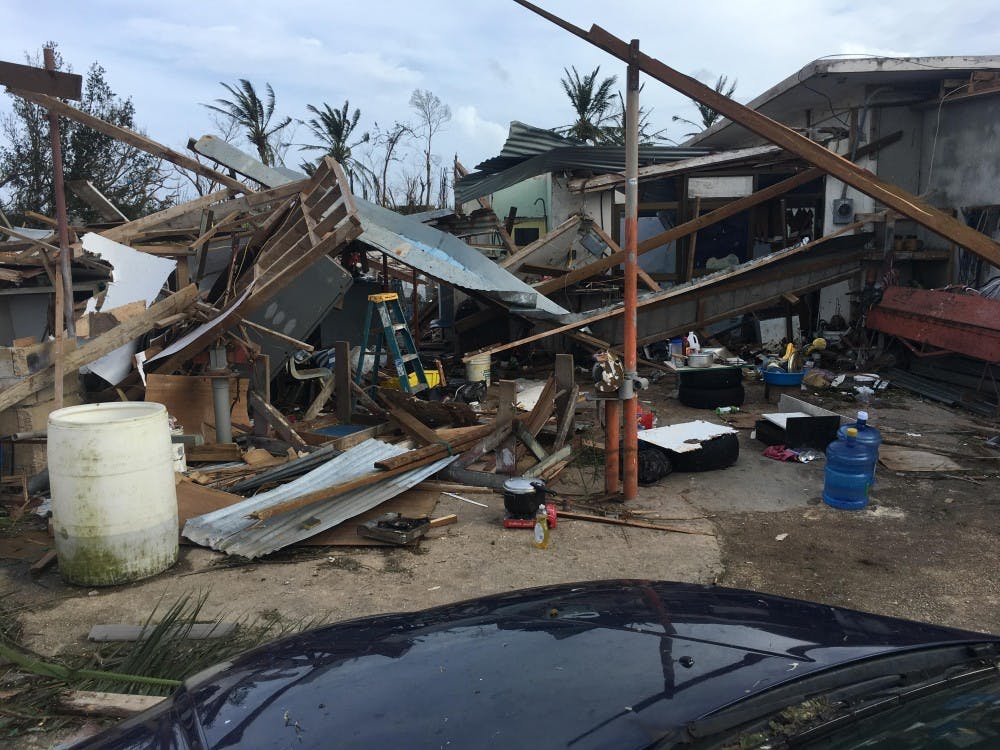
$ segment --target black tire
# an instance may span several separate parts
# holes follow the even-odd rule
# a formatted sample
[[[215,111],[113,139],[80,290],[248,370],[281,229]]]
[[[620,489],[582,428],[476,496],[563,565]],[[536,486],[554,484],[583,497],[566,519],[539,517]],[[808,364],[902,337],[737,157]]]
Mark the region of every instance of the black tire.
[[[675,471],[686,472],[701,472],[722,469],[732,465],[739,459],[739,444],[738,433],[729,433],[703,441],[700,449],[682,453],[667,451]]]
[[[642,485],[653,484],[673,472],[673,465],[667,451],[656,446],[645,444],[640,439],[638,450],[638,483]]]
[[[678,398],[681,403],[692,408],[705,409],[713,409],[728,406],[741,406],[745,399],[745,391],[742,385],[729,388],[718,388],[712,389],[687,387],[679,386]]]
[[[690,387],[698,389],[709,389],[732,388],[739,386],[743,377],[740,368],[711,368],[700,371],[680,371],[678,384],[682,388]]]

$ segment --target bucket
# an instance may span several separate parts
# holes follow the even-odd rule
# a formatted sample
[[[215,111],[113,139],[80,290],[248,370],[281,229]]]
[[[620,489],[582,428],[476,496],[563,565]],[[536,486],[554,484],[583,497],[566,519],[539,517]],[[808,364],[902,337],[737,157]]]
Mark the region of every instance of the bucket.
[[[490,383],[490,356],[487,354],[481,354],[470,358],[466,363],[466,382],[474,382],[485,381],[488,386]]]
[[[114,585],[150,577],[174,565],[178,554],[178,523],[172,447],[166,409],[162,404],[147,402],[125,402],[74,406],[52,412],[48,419],[48,453],[55,545],[61,575],[68,583],[91,586]]]

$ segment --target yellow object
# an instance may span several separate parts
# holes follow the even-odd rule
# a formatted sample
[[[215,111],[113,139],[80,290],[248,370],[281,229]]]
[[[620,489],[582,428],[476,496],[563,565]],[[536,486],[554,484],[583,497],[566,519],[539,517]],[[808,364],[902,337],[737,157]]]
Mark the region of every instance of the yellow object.
[[[549,544],[549,527],[547,510],[545,504],[540,504],[535,516],[534,537],[534,544],[536,548],[543,549],[547,548]]]
[[[858,432],[857,428],[851,427],[846,430],[846,434],[848,437],[855,438],[857,437]]]
[[[807,349],[805,353],[806,357],[814,351],[820,351],[825,350],[827,346],[827,341],[823,338],[815,338]]]
[[[429,388],[434,388],[440,384],[440,373],[435,369],[425,369],[425,374]],[[394,390],[400,390],[400,383],[398,377],[392,377],[381,380],[379,384],[381,387]],[[416,372],[411,372],[409,375],[409,381],[411,388],[417,387],[418,382]]]
[[[368,300],[371,302],[385,302],[399,299],[397,293],[380,293],[378,294],[373,294],[368,296]]]
[[[786,347],[786,350],[780,361],[787,362],[795,351],[795,347],[793,343],[789,342]]]

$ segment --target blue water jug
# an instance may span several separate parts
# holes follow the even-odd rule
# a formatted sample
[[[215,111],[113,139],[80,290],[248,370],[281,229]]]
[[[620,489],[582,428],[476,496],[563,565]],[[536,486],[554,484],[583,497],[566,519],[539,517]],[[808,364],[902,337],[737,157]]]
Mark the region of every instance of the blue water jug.
[[[823,502],[832,507],[845,510],[856,510],[864,508],[868,502],[868,494],[870,483],[870,458],[869,449],[857,440],[858,432],[856,428],[848,427],[845,436],[833,442],[827,447],[826,454],[825,481],[822,496]]]
[[[869,425],[868,420],[869,414],[865,411],[858,411],[857,416],[857,423],[840,426],[837,434],[839,438],[845,437],[847,429],[852,427],[857,429],[857,442],[865,446],[869,453],[870,467],[870,485],[874,484],[879,451],[882,440],[879,430]]]

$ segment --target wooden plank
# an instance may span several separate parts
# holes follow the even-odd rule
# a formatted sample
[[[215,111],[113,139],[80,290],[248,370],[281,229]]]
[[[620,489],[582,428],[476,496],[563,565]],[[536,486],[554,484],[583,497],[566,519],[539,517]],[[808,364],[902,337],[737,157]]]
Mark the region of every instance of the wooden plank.
[[[569,434],[573,424],[575,416],[577,399],[579,395],[579,386],[574,384],[570,390],[569,398],[559,418],[556,436],[553,448],[558,449],[562,448]]]
[[[185,453],[187,461],[191,463],[210,463],[236,461],[242,460],[242,453],[238,445],[234,443],[214,443],[212,444],[186,446]]]
[[[186,203],[176,205],[141,218],[101,232],[101,235],[117,242],[127,244],[148,228],[155,227],[195,210],[201,210],[230,196],[230,190],[224,189]]]
[[[670,532],[695,535],[716,536],[711,532],[689,529],[640,521],[635,521],[570,511],[558,510],[558,518],[563,519],[579,520],[605,524],[624,526]]]
[[[105,196],[89,181],[85,179],[67,181],[66,186],[92,208],[97,211],[104,220],[110,222],[128,222],[127,217]]]
[[[117,126],[67,104],[54,97],[17,88],[11,88],[11,93],[26,99],[47,109],[52,112],[79,122],[99,132],[126,143],[152,155],[207,178],[238,192],[250,193],[255,192],[242,183],[197,161],[190,157],[156,142],[137,132]]]
[[[456,524],[458,520],[457,514],[449,514],[447,515],[431,519],[429,523],[431,528],[434,529],[449,525]]]
[[[432,445],[441,441],[436,432],[407,411],[397,406],[389,409],[389,419],[402,429],[404,433],[422,445]]]
[[[214,441],[214,424],[215,420],[212,378],[207,376],[167,375],[148,373],[144,401],[164,404],[170,416],[174,417],[187,434],[198,434]],[[251,421],[247,409],[249,381],[245,378],[230,377],[230,393],[235,394],[230,416],[234,422],[247,425]],[[210,425],[211,432],[206,433],[205,425]]]
[[[20,64],[0,61],[0,84],[15,89],[26,90],[50,96],[68,99],[78,100],[82,99],[82,75],[46,69]]]
[[[142,314],[122,323],[110,331],[65,354],[63,358],[63,366],[66,373],[72,372],[129,342],[151,329],[157,320],[189,308],[198,296],[197,286],[192,285],[152,305]],[[25,378],[19,383],[0,391],[0,411],[7,409],[27,397],[54,383],[54,367],[49,367]]]
[[[309,406],[303,414],[302,421],[309,421],[317,417],[329,399],[334,389],[334,379],[331,373],[330,375],[321,379],[322,383],[319,391]]]
[[[597,224],[592,222],[591,226],[591,230],[601,238],[613,253],[622,252],[621,248],[606,231]],[[638,278],[652,291],[656,292],[661,290],[660,285],[644,270],[638,267],[637,272]]]
[[[496,423],[497,427],[513,426],[513,422],[516,411],[516,382],[509,380],[501,380],[498,385],[497,394],[499,401]],[[496,474],[502,474],[513,475],[516,469],[516,449],[514,436],[512,432],[509,437],[500,443],[495,450],[496,460]]]
[[[758,111],[749,108],[696,80],[673,69],[595,24],[586,31],[542,10],[526,0],[515,1],[626,63],[634,66],[648,75],[708,107],[789,152],[798,156],[891,209],[895,209],[933,232],[969,250],[993,265],[1000,266],[1000,244],[900,187],[885,182],[869,171]]]
[[[548,453],[520,420],[514,420],[513,425],[516,436],[523,442],[534,455],[538,461],[543,461],[547,459],[549,455]]]
[[[715,169],[762,157],[777,156],[782,153],[782,149],[772,145],[765,145],[727,151],[638,168],[638,177],[640,181],[684,174],[700,170]],[[582,193],[601,191],[614,187],[619,187],[625,184],[624,172],[569,180],[568,185],[571,192]]]
[[[524,477],[539,477],[549,469],[555,465],[568,459],[572,455],[572,450],[570,446],[565,446],[554,452],[545,459],[522,473]]]
[[[697,230],[691,233],[687,253],[687,261],[685,274],[682,277],[681,281],[688,281],[692,279],[694,270],[697,242]],[[701,196],[696,196],[692,214],[693,218],[698,218],[700,214],[701,200]]]
[[[527,258],[540,249],[551,243],[565,233],[578,228],[582,221],[580,215],[574,215],[552,230],[533,242],[501,260],[498,264],[512,273],[516,272]]]
[[[303,449],[308,445],[286,419],[273,405],[265,401],[254,391],[250,391],[248,395],[250,404],[254,414],[254,419],[261,418],[268,422],[275,430],[279,437],[287,442],[299,451]]]
[[[61,695],[59,702],[61,707],[65,710],[72,713],[79,713],[89,716],[97,715],[118,718],[124,718],[136,715],[156,706],[167,698],[161,696],[125,694],[94,691],[86,691],[76,690]]]
[[[345,424],[350,422],[352,411],[350,357],[350,343],[346,341],[335,341],[333,346],[335,355],[334,376],[336,407],[336,414],[338,421]]]
[[[37,560],[30,566],[29,571],[30,574],[35,575],[39,574],[45,570],[57,560],[57,551],[54,549],[49,549],[42,557]]]

